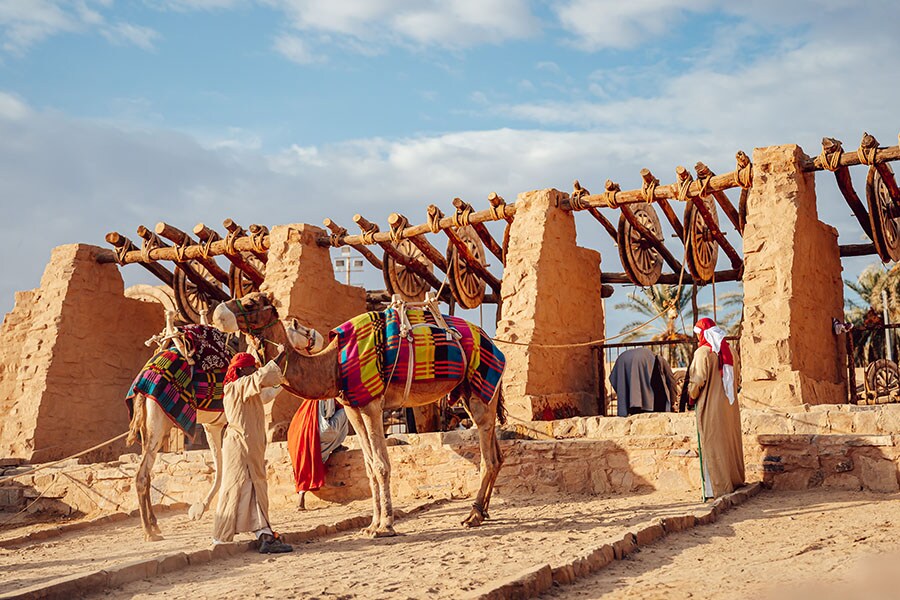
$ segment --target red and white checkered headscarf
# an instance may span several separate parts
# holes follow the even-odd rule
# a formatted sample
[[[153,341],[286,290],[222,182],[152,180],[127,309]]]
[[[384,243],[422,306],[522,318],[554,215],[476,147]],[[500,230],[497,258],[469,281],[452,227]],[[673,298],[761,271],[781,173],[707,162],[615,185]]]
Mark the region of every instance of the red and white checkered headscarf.
[[[731,405],[735,402],[735,395],[734,362],[730,346],[725,338],[725,332],[715,324],[714,320],[707,318],[701,318],[694,327],[694,331],[699,337],[699,346],[709,347],[718,357],[720,372],[722,376],[726,395]]]

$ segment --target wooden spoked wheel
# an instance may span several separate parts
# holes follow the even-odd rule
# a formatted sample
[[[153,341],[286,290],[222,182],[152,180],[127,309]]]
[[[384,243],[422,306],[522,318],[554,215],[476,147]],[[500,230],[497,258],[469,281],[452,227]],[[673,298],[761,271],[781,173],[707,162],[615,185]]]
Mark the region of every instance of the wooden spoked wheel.
[[[229,287],[231,291],[232,298],[240,298],[250,293],[258,290],[258,288],[246,273],[240,268],[232,264],[229,270]],[[266,264],[251,253],[242,253],[243,260],[256,269],[261,275],[265,275]]]
[[[879,257],[885,262],[900,260],[900,212],[891,197],[888,187],[875,167],[871,166],[868,172],[866,186],[866,194],[874,244]]]
[[[632,282],[643,287],[655,285],[661,275],[663,259],[650,240],[644,238],[622,214],[619,218],[617,240],[618,250],[623,267]],[[660,222],[654,209],[650,203],[636,203],[629,206],[637,221],[656,236],[657,240],[662,240],[662,230]]]
[[[180,315],[184,321],[197,324],[201,323],[201,315],[209,316],[211,310],[217,306],[218,302],[209,298],[189,279],[181,266],[177,264],[174,271],[174,293],[176,305]],[[219,287],[219,282],[199,263],[193,262],[190,266],[214,287]]]
[[[687,267],[695,281],[699,283],[706,283],[712,281],[717,263],[719,247],[711,231],[703,217],[693,202],[689,201],[686,207],[684,221],[685,234],[687,238],[687,252],[686,259]],[[710,196],[706,196],[701,199],[713,218],[714,223],[718,224],[718,218],[715,200]]]
[[[385,283],[388,293],[400,295],[402,299],[408,302],[419,302],[424,300],[426,291],[430,288],[429,284],[405,266],[397,263],[386,251],[383,262],[384,266],[383,273]],[[404,239],[395,247],[400,253],[415,260],[425,266],[431,272],[433,268],[431,263],[417,247],[409,239]]]
[[[485,283],[460,255],[455,246],[450,241],[447,251],[448,277],[450,287],[454,297],[461,307],[468,309],[476,308],[482,304],[486,287]],[[471,254],[483,265],[485,264],[484,246],[473,227],[467,226],[456,230],[457,234],[468,248]]]

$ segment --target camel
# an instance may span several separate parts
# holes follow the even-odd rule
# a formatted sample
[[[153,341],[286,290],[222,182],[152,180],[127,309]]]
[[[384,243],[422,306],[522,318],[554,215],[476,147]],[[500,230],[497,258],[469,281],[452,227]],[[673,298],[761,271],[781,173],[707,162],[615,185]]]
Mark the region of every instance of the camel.
[[[503,462],[496,432],[497,417],[503,418],[502,401],[499,383],[490,402],[486,403],[474,396],[465,376],[456,381],[413,382],[405,388],[401,385],[389,386],[383,395],[362,407],[352,407],[345,401],[339,373],[339,357],[338,340],[336,335],[325,348],[314,354],[304,355],[291,348],[302,344],[296,339],[290,339],[270,296],[264,293],[256,292],[219,304],[213,315],[212,324],[227,333],[241,332],[261,340],[284,347],[288,353],[285,375],[285,388],[299,397],[311,400],[335,398],[344,406],[353,429],[357,432],[363,454],[372,497],[373,516],[371,524],[362,530],[363,534],[373,537],[396,536],[390,486],[391,469],[388,457],[382,415],[384,410],[430,404],[453,392],[460,395],[466,410],[477,426],[481,455],[480,467],[481,483],[470,513],[462,523],[466,527],[478,527],[487,517],[493,486]]]
[[[145,541],[158,541],[163,539],[154,513],[150,496],[151,473],[158,452],[163,442],[175,424],[156,401],[138,392],[133,399],[133,415],[126,444],[131,446],[140,434],[142,445],[141,461],[135,478],[135,485]],[[215,474],[212,486],[202,502],[194,503],[189,509],[189,517],[193,520],[199,520],[208,508],[211,501],[219,489],[222,477],[221,471],[222,443],[226,421],[224,411],[197,410],[197,422],[202,425],[213,456]]]
[[[142,445],[141,460],[135,479],[135,486],[144,534],[147,541],[158,541],[163,539],[153,509],[150,496],[151,474],[159,449],[175,424],[157,402],[138,392],[133,399],[133,413],[126,444],[131,445],[140,437]],[[224,411],[217,411],[197,409],[197,423],[203,426],[207,441],[213,455],[214,469],[214,481],[203,501],[192,504],[188,512],[190,520],[199,520],[208,509],[220,486],[222,478],[222,441],[227,422]],[[284,326],[289,340],[293,348],[302,353],[314,352],[323,348],[323,335],[312,329],[307,329],[294,320]],[[167,322],[165,330],[147,341],[147,345],[158,344],[159,351],[173,342],[178,352],[184,357],[189,354],[174,325],[174,311],[166,311]]]

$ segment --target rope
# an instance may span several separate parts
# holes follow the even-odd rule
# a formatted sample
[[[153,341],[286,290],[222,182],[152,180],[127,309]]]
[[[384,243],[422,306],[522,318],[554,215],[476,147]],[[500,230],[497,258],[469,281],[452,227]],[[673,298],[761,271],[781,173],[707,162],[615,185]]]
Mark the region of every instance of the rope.
[[[174,251],[176,256],[175,259],[176,262],[184,262],[186,250],[188,245],[186,239],[180,244],[176,244],[174,247]]]
[[[216,236],[210,235],[205,242],[202,243],[200,249],[201,256],[205,259],[211,259],[211,248],[212,244],[216,241]]]
[[[348,232],[346,228],[341,227],[334,233],[329,236],[329,240],[332,247],[340,247],[342,238],[348,235]]]
[[[432,233],[436,234],[441,231],[440,221],[444,216],[440,209],[434,205],[429,205],[427,212],[427,223]]]
[[[505,202],[496,206],[492,205],[490,207],[490,212],[493,220],[501,220],[506,218],[505,210],[506,206]]]
[[[238,229],[233,230],[235,231],[230,231],[226,237],[225,241],[226,245],[226,252],[230,255],[237,255],[238,253],[235,246],[236,239],[243,233]]]
[[[398,244],[402,241],[403,237],[403,232],[408,224],[408,220],[405,216],[401,216],[397,223],[390,227],[390,231],[391,239],[394,244]]]
[[[127,436],[129,432],[125,432],[109,440],[105,441],[90,448],[65,458],[54,461],[49,463],[45,463],[37,466],[24,472],[8,476],[0,477],[0,483],[30,474],[53,466],[65,461],[79,457],[117,441]]]
[[[608,207],[615,209],[619,206],[617,199],[617,195],[620,190],[620,186],[612,181],[607,180],[606,185],[606,190],[604,194],[604,197]]]
[[[653,177],[651,181],[644,181],[642,188],[642,193],[646,202],[651,203],[654,201],[655,195],[655,191],[659,183],[659,179],[654,177]]]
[[[263,242],[269,231],[262,229],[257,232],[251,235],[251,241],[253,245],[254,250],[258,253],[266,253],[266,248]]]
[[[677,190],[677,199],[681,201],[686,201],[689,196],[689,189],[693,179],[688,172],[686,175],[681,181],[676,184]]]
[[[124,266],[126,264],[125,262],[126,256],[130,249],[128,244],[124,244],[124,245],[116,247],[114,251],[115,257],[117,262],[120,266]]]
[[[709,195],[709,187],[711,183],[712,175],[707,175],[706,177],[699,179],[700,186],[699,195],[701,197],[705,197]]]
[[[752,165],[748,156],[742,151],[738,151],[736,154],[737,165],[734,174],[734,183],[744,189],[749,189],[752,185],[753,174]]]
[[[153,243],[154,237],[149,240],[145,239],[142,244],[141,250],[142,260],[146,263],[153,262],[150,256],[150,252],[157,247],[157,244]]]
[[[836,150],[829,153],[823,148],[822,152],[820,153],[819,158],[823,168],[833,172],[838,170],[840,161],[843,151],[839,146]]]
[[[457,228],[464,227],[470,225],[470,217],[473,211],[473,206],[466,204],[460,209],[459,208],[452,218],[454,225]]]
[[[866,148],[860,146],[857,151],[857,155],[861,163],[868,166],[875,164],[876,160],[876,155],[878,150],[877,146]]]
[[[61,473],[57,473],[53,480],[34,500],[29,503],[21,510],[8,519],[0,523],[0,527],[5,527],[11,523],[20,515],[27,511],[55,486],[59,479]],[[92,502],[97,503],[92,500]]]
[[[375,234],[380,231],[378,225],[373,223],[368,228],[363,230],[362,235],[363,243],[367,245],[371,245],[376,243],[374,238]]]

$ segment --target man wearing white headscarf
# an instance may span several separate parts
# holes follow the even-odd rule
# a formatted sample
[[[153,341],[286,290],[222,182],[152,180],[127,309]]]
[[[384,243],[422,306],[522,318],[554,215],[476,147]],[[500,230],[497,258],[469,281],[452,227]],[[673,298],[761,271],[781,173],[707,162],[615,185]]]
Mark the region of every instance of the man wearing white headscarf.
[[[730,492],[744,484],[745,475],[741,431],[740,409],[736,396],[733,357],[724,332],[710,319],[704,318],[699,320],[693,331],[698,335],[699,344],[692,361],[689,374],[688,392],[691,398],[696,400],[696,414],[704,500],[717,497]]]

